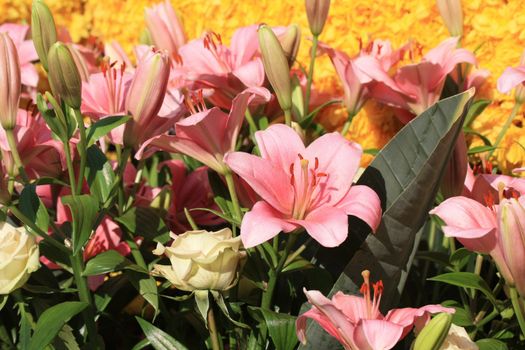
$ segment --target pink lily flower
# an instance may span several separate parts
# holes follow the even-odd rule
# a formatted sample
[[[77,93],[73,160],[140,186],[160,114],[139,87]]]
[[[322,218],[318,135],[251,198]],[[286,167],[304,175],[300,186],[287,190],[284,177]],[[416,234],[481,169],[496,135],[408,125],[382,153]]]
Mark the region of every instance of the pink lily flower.
[[[491,255],[505,280],[510,284],[514,284],[513,274],[505,258],[500,220],[502,209],[502,203],[508,203],[508,199],[522,196],[525,192],[525,180],[502,175],[479,175],[473,182],[469,180],[469,187],[463,193],[471,197],[460,196],[449,198],[429,212],[438,216],[446,223],[442,228],[446,237],[454,237],[468,249],[476,252]]]
[[[66,164],[65,155],[62,143],[53,139],[52,134],[40,114],[33,115],[32,113],[26,110],[18,109],[16,125],[15,124],[14,131],[17,147],[19,153],[26,172],[30,178],[47,177],[59,177],[66,168]],[[4,160],[11,158],[10,153],[10,148],[8,144],[7,137],[4,129],[0,127],[0,149],[2,152]]]
[[[17,49],[21,73],[21,80],[22,84],[31,87],[37,87],[39,77],[36,69],[32,62],[38,60],[38,56],[34,47],[32,40],[26,40],[27,34],[30,26],[11,23],[6,23],[1,25],[0,26],[0,33],[6,32],[13,41]]]
[[[283,124],[276,124],[255,134],[261,157],[242,152],[235,152],[227,154],[224,160],[229,167],[249,184],[262,199],[244,216],[241,226],[241,237],[245,247],[249,248],[264,242],[277,235],[280,231],[289,232],[302,227],[323,246],[333,247],[342,243],[348,235],[348,215],[355,215],[364,221],[375,231],[381,220],[380,199],[370,187],[358,185],[352,186],[352,180],[358,169],[363,149],[358,144],[348,141],[338,133],[325,134],[306,147],[293,129]]]
[[[193,89],[212,89],[213,93],[209,98],[210,102],[221,108],[228,109],[236,96],[247,88],[254,87],[263,87],[265,80],[265,74],[258,46],[257,25],[252,25],[237,30],[233,35],[230,47],[223,46],[221,36],[213,32],[207,33],[203,38],[191,41],[179,49],[179,54],[182,59],[185,78],[193,85]],[[285,33],[286,28],[272,28],[278,36]]]
[[[389,41],[373,40],[366,48],[362,48],[358,56],[351,58],[343,52],[333,49],[326,45],[321,44],[321,49],[328,54],[343,86],[344,96],[344,104],[350,114],[355,116],[370,96],[369,86],[372,81],[363,76],[359,71],[368,68],[359,68],[363,61],[366,65],[366,60],[362,61],[361,57],[371,56],[375,60],[377,60],[383,72],[387,72],[403,57],[406,46],[396,51],[393,50]]]
[[[179,48],[186,43],[186,39],[182,25],[169,0],[165,0],[163,3],[159,3],[150,7],[145,9],[145,18],[147,27],[153,40],[154,45],[158,48],[167,51],[170,55],[177,54]]]
[[[331,300],[322,295],[319,291],[308,291],[304,289],[308,301],[313,307],[308,311],[298,317],[296,321],[297,335],[300,341],[305,344],[307,339],[305,333],[307,317],[313,319],[328,333],[337,339],[346,350],[386,350],[391,349],[415,327],[418,331],[428,322],[431,314],[443,312],[452,313],[456,311],[452,308],[446,308],[439,305],[429,305],[418,308],[404,308],[390,310],[385,317],[379,310],[379,306],[383,290],[382,280],[372,285],[373,297],[371,293],[371,286],[369,280],[369,270],[362,273],[364,280],[361,290],[363,297],[351,295],[346,295],[341,292],[336,293]]]
[[[201,162],[219,173],[223,173],[228,169],[222,160],[226,153],[234,150],[239,132],[242,125],[247,107],[257,94],[269,99],[269,92],[263,88],[254,88],[246,90],[234,98],[229,115],[217,107],[207,110],[203,101],[200,112],[193,107],[193,114],[175,124],[176,135],[160,135],[145,142],[135,155],[137,159],[148,157],[157,150],[185,154]]]
[[[500,77],[498,78],[497,83],[497,89],[502,93],[508,93],[514,88],[518,86],[522,86],[525,81],[525,64],[517,67],[507,67]]]
[[[189,173],[188,174],[185,164],[180,160],[170,160],[160,164],[159,167],[166,166],[169,168],[172,176],[171,183],[171,203],[168,210],[167,218],[171,231],[175,233],[182,233],[191,229],[185,214],[184,209],[188,209],[195,223],[199,226],[214,226],[224,222],[221,218],[208,211],[202,210],[191,210],[199,208],[207,208],[215,210],[219,210],[213,199],[213,195],[208,178],[208,168],[204,166],[200,167]]]
[[[428,108],[439,100],[446,76],[454,70],[457,64],[464,63],[477,64],[475,57],[470,51],[462,48],[457,48],[459,37],[452,37],[444,41],[435,48],[429,51],[422,59],[420,63],[407,65],[397,70],[393,77],[389,76],[387,71],[383,70],[379,61],[371,57],[362,58],[360,64],[361,82],[373,82],[371,89],[372,96],[379,101],[402,110],[398,117],[401,121],[405,123]]]

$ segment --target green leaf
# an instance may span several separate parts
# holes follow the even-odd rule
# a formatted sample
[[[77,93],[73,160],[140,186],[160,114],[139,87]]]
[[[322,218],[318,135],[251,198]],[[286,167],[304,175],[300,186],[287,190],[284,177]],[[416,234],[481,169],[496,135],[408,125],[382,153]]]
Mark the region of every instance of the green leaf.
[[[45,206],[36,193],[36,186],[31,184],[24,187],[20,196],[19,201],[19,207],[20,209],[30,221],[34,222],[42,231],[47,232],[48,230],[50,220],[49,215]],[[32,232],[31,228],[27,227],[28,231]]]
[[[170,240],[169,235],[170,231],[159,214],[158,210],[152,208],[138,207],[133,207],[121,216],[114,219],[121,224],[131,233],[135,236],[143,236],[146,240],[158,242],[163,244]]]
[[[89,305],[84,302],[65,302],[51,307],[42,313],[36,324],[35,331],[30,342],[29,349],[43,349],[52,342],[55,337],[67,322],[73,317],[85,309]]]
[[[233,319],[230,314],[227,306],[221,293],[220,291],[210,291],[217,305],[229,321],[233,323],[235,325],[242,328],[250,329],[251,328],[247,325]]]
[[[291,80],[292,88],[292,115],[294,116],[294,120],[298,121],[302,120],[305,113],[305,109],[302,88],[298,76],[294,74]]]
[[[127,122],[131,117],[126,115],[127,116],[109,116],[99,120],[86,129],[86,133],[87,147],[89,147],[95,143],[98,139],[104,136],[112,130],[117,127]]]
[[[208,326],[208,317],[207,319],[209,309],[210,307],[208,290],[195,290],[194,293],[196,306],[199,313],[203,319],[206,326],[207,328]]]
[[[487,152],[491,151],[495,149],[495,147],[491,146],[483,145],[485,146],[478,146],[470,148],[467,153],[469,154],[467,155],[471,155],[479,153]]]
[[[79,195],[77,196],[69,195],[61,197],[62,203],[70,208],[72,216],[72,227],[73,231],[72,236],[73,254],[77,254],[89,238],[94,227],[95,221],[97,218],[98,202],[92,195]]]
[[[135,288],[144,299],[151,305],[152,305],[156,312],[158,311],[159,303],[158,292],[156,283],[155,279],[147,274],[132,270],[128,270],[125,274],[128,279]]]
[[[135,317],[145,335],[149,341],[152,346],[157,350],[187,350],[188,348],[186,347],[171,336],[140,317]]]
[[[276,313],[269,310],[260,309],[265,320],[266,325],[268,329],[270,337],[274,344],[276,349],[283,350],[293,350],[298,342],[298,339],[296,335],[295,324],[296,318],[287,314]]]
[[[37,96],[37,106],[40,112],[46,123],[51,130],[58,138],[64,142],[67,142],[67,138],[66,133],[63,125],[57,117],[53,109],[49,109],[47,103],[40,92]]]
[[[460,287],[466,288],[470,288],[481,291],[489,300],[496,308],[497,306],[496,299],[487,283],[478,275],[468,272],[452,272],[439,275],[429,279],[430,281],[441,282]]]
[[[111,166],[106,157],[95,144],[87,149],[86,173],[85,174],[86,180],[90,189],[90,193],[96,197],[100,203],[104,203],[110,198],[111,190],[115,182],[115,174]]]
[[[488,339],[483,339],[476,341],[476,345],[478,345],[479,349],[480,350],[507,350],[508,348],[506,344],[498,340],[494,339],[486,338]]]
[[[102,253],[89,260],[86,264],[83,274],[83,276],[88,276],[99,275],[123,269],[126,266],[130,264],[129,260],[114,250],[109,250]]]
[[[407,124],[378,154],[357,183],[369,186],[376,191],[381,199],[383,210],[382,221],[375,234],[370,234],[370,228],[355,230],[367,225],[357,223],[350,226],[350,235],[346,242],[336,249],[324,249],[326,258],[321,259],[318,252],[318,262],[324,264],[338,257],[346,259],[346,263],[339,260],[334,263],[336,267],[345,266],[331,290],[330,295],[338,291],[358,295],[362,280],[361,271],[371,270],[371,280],[382,280],[385,288],[381,302],[383,310],[387,310],[395,306],[403,290],[421,233],[420,229],[425,222],[439,188],[443,171],[447,165],[474,91],[470,90],[461,94],[450,97],[440,101]],[[307,329],[308,344],[299,349],[317,349],[335,347],[337,342],[329,337],[316,323],[310,323]],[[360,247],[355,252],[356,245]]]
[[[492,101],[487,99],[480,99],[475,101],[471,104],[471,105],[466,116],[464,124],[467,127],[471,125],[474,120],[484,111],[487,106],[489,106]]]

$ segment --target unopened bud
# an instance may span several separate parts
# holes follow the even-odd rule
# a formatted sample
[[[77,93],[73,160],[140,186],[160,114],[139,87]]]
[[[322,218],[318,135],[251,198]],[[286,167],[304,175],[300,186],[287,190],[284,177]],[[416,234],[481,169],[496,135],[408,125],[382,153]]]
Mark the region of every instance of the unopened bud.
[[[461,0],[437,0],[437,5],[442,18],[451,36],[455,37],[463,35],[463,14],[461,4]]]
[[[414,350],[439,350],[447,336],[452,323],[452,314],[446,313],[441,313],[434,317],[421,331],[417,337],[414,344]]]
[[[87,82],[89,81],[89,77],[90,75],[88,67],[84,58],[77,48],[72,44],[68,42],[67,47],[68,47],[79,72],[82,82]]]
[[[274,90],[280,105],[283,110],[291,110],[292,105],[291,96],[291,85],[288,61],[284,51],[277,37],[270,27],[266,25],[261,25],[258,30],[259,44],[262,56],[262,59],[266,75],[270,83]]]
[[[307,16],[311,32],[314,36],[318,36],[322,31],[326,21],[328,14],[330,6],[330,0],[305,0],[305,4]]]
[[[46,4],[41,0],[34,0],[32,5],[31,24],[32,40],[41,63],[46,71],[48,70],[48,52],[50,48],[57,40],[57,34],[54,19],[51,12]]]
[[[21,74],[17,50],[12,40],[7,33],[0,33],[0,122],[3,128],[6,130],[15,128],[16,120],[21,90]]]
[[[525,101],[525,87],[522,82],[522,84],[519,84],[515,89],[515,99],[517,103],[523,104]],[[525,66],[525,50],[524,50],[521,57],[519,66]]]
[[[68,47],[59,41],[51,46],[48,53],[48,75],[51,88],[55,97],[62,99],[66,104],[75,109],[79,109],[81,105],[81,89],[82,83],[80,75],[74,59]]]
[[[299,48],[301,40],[301,34],[300,27],[296,24],[291,24],[287,29],[285,34],[280,38],[280,42],[282,46],[284,52],[287,58],[289,66],[291,67],[295,61]]]

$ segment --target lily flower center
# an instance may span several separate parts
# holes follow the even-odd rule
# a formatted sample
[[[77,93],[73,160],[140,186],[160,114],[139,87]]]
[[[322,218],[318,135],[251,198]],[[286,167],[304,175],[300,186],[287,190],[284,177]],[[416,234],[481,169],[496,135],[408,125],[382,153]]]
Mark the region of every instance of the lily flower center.
[[[369,279],[371,271],[367,270],[362,271],[362,276],[364,281],[361,287],[360,291],[363,295],[366,305],[366,315],[367,319],[376,319],[379,314],[379,308],[380,302],[384,287],[382,281],[380,280],[372,285],[373,293],[372,297],[371,291],[371,287]]]
[[[317,157],[314,158],[314,167],[311,169],[309,160],[305,159],[301,154],[298,154],[301,171],[296,175],[295,168],[295,162],[290,164],[290,183],[294,190],[294,201],[292,215],[293,219],[303,219],[312,202],[314,191],[320,183],[322,178],[326,178],[328,176],[326,173],[318,171],[319,167],[319,161]]]
[[[203,42],[204,48],[208,50],[214,57],[221,67],[226,73],[230,71],[230,66],[226,63],[222,54],[223,47],[222,46],[222,39],[219,33],[211,32],[207,32],[203,38]]]
[[[196,114],[207,110],[208,109],[205,103],[203,96],[203,91],[199,89],[196,93],[192,93],[186,92],[185,94],[184,103],[186,107],[191,114]]]
[[[101,64],[101,69],[107,86],[109,101],[110,114],[116,114],[122,112],[120,109],[123,101],[122,90],[123,92],[123,76],[126,68],[126,64],[124,63],[121,64],[120,69],[115,67],[117,62],[110,63],[108,60],[103,60]]]

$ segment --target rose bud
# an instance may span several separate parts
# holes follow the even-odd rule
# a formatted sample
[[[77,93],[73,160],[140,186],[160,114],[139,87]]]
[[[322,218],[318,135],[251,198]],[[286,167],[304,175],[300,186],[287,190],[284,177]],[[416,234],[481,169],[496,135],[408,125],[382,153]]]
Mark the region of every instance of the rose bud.
[[[153,253],[157,255],[165,255],[169,258],[171,265],[154,265],[153,274],[167,279],[177,288],[184,291],[205,290],[227,290],[236,284],[238,263],[244,254],[239,251],[241,243],[240,237],[232,238],[232,232],[228,227],[219,231],[211,232],[202,230],[194,231],[188,231],[180,235],[171,234],[174,239],[171,246],[165,247],[159,243]]]
[[[284,52],[287,58],[289,66],[291,67],[295,61],[299,49],[301,38],[301,34],[300,27],[296,24],[291,24],[287,29],[285,34],[280,38],[280,42],[282,46]]]
[[[40,0],[34,0],[32,5],[31,26],[32,40],[41,63],[46,71],[48,70],[48,63],[47,58],[50,47],[57,41],[57,34],[54,19],[51,12],[45,3]]]
[[[0,295],[8,294],[14,290],[23,286],[29,278],[30,274],[38,269],[39,265],[39,249],[33,237],[26,232],[25,228],[21,227],[17,228],[5,222],[0,224],[0,256],[2,257],[0,260]]]
[[[330,0],[306,0],[305,4],[307,16],[311,32],[314,36],[318,36],[322,31],[326,21],[328,14],[330,6]]]
[[[290,111],[292,106],[291,95],[291,85],[288,61],[285,53],[278,39],[275,34],[269,26],[262,24],[258,30],[259,43],[265,72],[268,79],[275,92],[280,105],[283,111]]]
[[[13,129],[16,123],[16,120],[21,90],[21,74],[17,50],[12,40],[7,33],[0,33],[0,122],[4,130]]]
[[[50,47],[48,54],[48,76],[53,95],[63,100],[66,104],[75,109],[79,109],[81,105],[81,92],[82,82],[81,77],[72,54],[67,46],[61,42],[57,42]]]
[[[437,5],[442,18],[451,36],[455,37],[463,35],[463,14],[460,0],[437,0]]]

